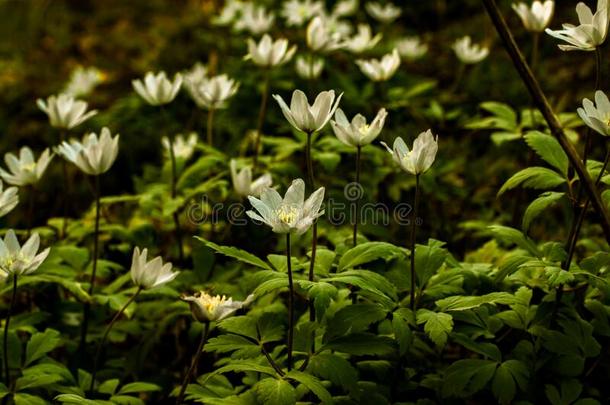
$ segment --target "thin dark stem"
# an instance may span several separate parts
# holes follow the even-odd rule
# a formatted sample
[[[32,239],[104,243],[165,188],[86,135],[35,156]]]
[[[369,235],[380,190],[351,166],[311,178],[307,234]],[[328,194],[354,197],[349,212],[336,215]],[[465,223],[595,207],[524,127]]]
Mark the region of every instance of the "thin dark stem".
[[[285,374],[279,366],[273,359],[268,352],[264,347],[265,346],[261,344],[261,351],[266,358],[268,362],[271,366],[280,376],[284,376]]]
[[[258,161],[260,149],[260,144],[262,136],[262,131],[266,114],[268,101],[268,97],[270,84],[270,69],[265,69],[264,75],[264,79],[262,93],[261,103],[260,105],[255,136],[254,148],[253,169],[255,173],[258,166]]]
[[[93,370],[91,376],[91,381],[89,389],[89,395],[91,395],[94,387],[96,374],[98,369],[99,362],[103,347],[112,328],[116,322],[122,315],[128,307],[136,298],[140,293],[142,291],[142,287],[139,287],[135,294],[131,297],[115,315],[112,319],[108,326],[107,326],[102,338],[97,347],[95,356]]]
[[[308,175],[308,179],[312,191],[315,187],[315,182],[313,169],[312,152],[311,142],[312,140],[312,133],[307,133],[306,154],[306,163]],[[314,221],[312,228],[312,240],[311,257],[308,276],[308,281],[314,281],[314,276],[315,265],[317,246],[317,238],[318,230],[317,221]],[[315,321],[315,309],[312,301],[310,299],[309,306],[309,315],[311,323]]]
[[[287,368],[289,372],[292,368],[292,360],[293,343],[294,321],[294,290],[292,273],[291,260],[291,248],[290,233],[286,233],[286,247],[287,269],[288,278],[289,286],[288,309],[288,331],[287,352],[288,350],[287,359]]]
[[[359,207],[359,195],[355,202],[355,216],[353,226],[353,244],[354,248],[357,244],[357,240],[358,224],[360,218]],[[360,184],[360,174],[361,152],[361,146],[357,146],[356,161],[356,183],[358,187]]]
[[[27,235],[28,239],[30,237],[33,226],[34,207],[35,203],[35,196],[36,190],[34,185],[32,184],[29,189],[30,192],[28,204],[28,224]]]
[[[12,296],[10,305],[5,324],[3,341],[4,359],[5,379],[7,387],[10,387],[10,374],[8,352],[8,334],[11,316],[15,305],[16,299],[18,277],[16,273],[13,276],[13,281]]]
[[[538,62],[539,56],[539,51],[540,33],[536,32],[534,34],[533,32],[532,44],[532,48],[530,64],[532,72],[535,74],[537,69]]]
[[[169,120],[166,112],[164,108],[160,108],[165,120],[165,126],[167,129],[169,145],[169,150],[171,165],[171,196],[173,200],[177,197],[177,169],[176,158],[174,148],[174,138],[169,129]],[[184,263],[184,253],[182,241],[182,234],[180,224],[178,211],[173,213],[175,237],[179,252],[179,262]],[[208,128],[208,136],[210,136],[210,128]],[[208,126],[210,117],[208,115]]]
[[[193,357],[191,364],[182,384],[179,394],[176,401],[176,405],[180,405],[182,403],[188,385],[192,377],[192,374],[196,367],[202,354],[204,346],[206,342],[209,331],[210,322],[206,322],[204,328],[198,347],[197,352]]]
[[[68,205],[68,201],[70,193],[70,182],[68,178],[68,168],[66,159],[62,159],[62,170],[63,184],[65,188],[65,194],[63,195],[62,208],[62,217],[63,217],[61,233],[60,237],[61,239],[65,238],[67,231],[68,219],[67,221]],[[66,137],[66,133],[62,130],[60,133],[60,144],[64,142]]]
[[[416,234],[419,198],[419,179],[420,175],[416,173],[416,181],[414,201],[414,206],[412,219],[411,223],[410,242],[410,249],[411,253],[410,258],[411,285],[410,292],[410,304],[411,310],[415,310],[416,273],[415,270],[415,252]]]
[[[208,109],[207,120],[206,128],[207,134],[207,142],[209,146],[213,146],[213,126],[215,109],[213,108]]]
[[[552,134],[557,139],[583,184],[591,200],[593,207],[601,219],[600,224],[603,229],[606,240],[610,244],[610,216],[593,181],[589,175],[577,152],[567,138],[562,127],[553,111],[538,82],[529,68],[496,4],[496,0],[482,0],[484,5],[514,64],[516,69],[548,124]]]

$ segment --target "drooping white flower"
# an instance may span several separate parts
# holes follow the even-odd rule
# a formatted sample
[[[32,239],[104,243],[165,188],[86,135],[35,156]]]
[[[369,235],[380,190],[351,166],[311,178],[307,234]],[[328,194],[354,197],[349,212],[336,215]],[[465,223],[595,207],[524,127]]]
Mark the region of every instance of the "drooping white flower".
[[[50,247],[38,254],[40,240],[38,233],[33,233],[22,247],[19,242],[12,228],[6,234],[3,240],[0,237],[0,272],[3,272],[6,276],[15,275],[19,276],[30,274],[36,271],[49,254]]]
[[[251,3],[244,3],[241,9],[241,15],[234,24],[234,29],[240,32],[243,31],[248,31],[254,35],[259,35],[269,31],[273,25],[275,20],[275,14],[267,11],[264,6],[256,6]]]
[[[301,132],[312,133],[319,131],[326,125],[338,107],[340,101],[343,94],[342,92],[335,100],[335,94],[334,90],[320,92],[315,100],[313,105],[309,105],[307,97],[301,90],[295,90],[292,95],[290,107],[289,108],[280,95],[272,95],[278,103],[285,117],[292,126]]]
[[[288,0],[283,3],[282,8],[282,15],[286,21],[286,25],[290,26],[299,27],[310,20],[311,18],[324,12],[324,6],[321,1],[305,0]]]
[[[274,41],[272,39],[268,34],[264,34],[258,45],[252,38],[248,38],[248,54],[246,55],[246,59],[250,59],[257,65],[265,67],[272,67],[284,64],[290,60],[296,51],[296,45],[289,47],[289,43],[287,39],[282,38]]]
[[[408,60],[416,60],[421,58],[427,53],[428,49],[428,45],[422,42],[418,36],[414,36],[410,37],[406,37],[401,39],[396,42],[395,46],[400,56]]]
[[[90,67],[86,68],[79,66],[74,70],[72,72],[70,78],[63,91],[63,93],[71,95],[75,97],[81,97],[90,94],[93,89],[104,80],[104,74],[97,67]]]
[[[325,64],[324,59],[320,57],[305,57],[300,55],[296,57],[295,69],[297,73],[301,78],[309,80],[318,78],[322,72]]]
[[[192,88],[191,91],[191,95],[196,104],[201,108],[208,109],[221,109],[226,107],[227,102],[237,91],[239,87],[239,83],[229,77],[225,74],[205,78],[199,85]]]
[[[191,296],[182,295],[180,299],[183,301],[188,302],[194,319],[200,322],[205,322],[220,321],[227,318],[232,315],[238,310],[248,305],[256,298],[251,294],[243,301],[235,301],[230,297],[217,295],[213,296],[203,291],[201,291]]]
[[[365,6],[366,10],[370,16],[379,22],[383,24],[390,24],[395,20],[402,14],[402,10],[398,7],[391,3],[387,3],[383,5],[377,2],[372,2],[368,1]]]
[[[430,168],[434,161],[438,150],[438,137],[434,137],[430,129],[425,132],[420,133],[413,143],[413,148],[411,151],[401,137],[396,138],[393,145],[393,149],[390,149],[387,144],[381,142],[392,156],[394,161],[405,171],[414,175],[418,175],[425,172]]]
[[[456,40],[452,46],[452,48],[460,61],[465,64],[475,64],[482,61],[484,59],[489,55],[489,48],[480,45],[472,43],[471,36],[466,36],[457,40]]]
[[[379,33],[374,36],[372,35],[372,31],[370,26],[366,24],[359,24],[357,33],[353,36],[345,40],[345,48],[351,52],[355,54],[359,54],[363,52],[367,51],[373,48],[378,44],[382,37],[382,33]]]
[[[271,227],[273,232],[282,234],[294,232],[299,235],[305,233],[311,226],[317,218],[321,216],[325,212],[321,208],[324,196],[325,187],[321,187],[311,194],[307,200],[304,199],[305,185],[303,179],[295,179],[288,189],[283,199],[275,189],[270,188],[266,188],[262,191],[260,199],[249,195],[248,199],[256,211],[250,210],[245,213],[253,219],[264,223]]]
[[[180,159],[187,160],[193,155],[194,151],[196,145],[198,140],[197,133],[191,132],[186,138],[181,134],[176,135],[173,140],[173,149],[175,157]],[[161,140],[162,145],[165,153],[169,156],[170,146],[170,141],[168,137],[164,136]]]
[[[606,136],[610,136],[610,102],[607,95],[598,89],[595,94],[595,104],[590,100],[586,98],[583,101],[583,107],[577,110],[578,114],[585,124],[600,134]]]
[[[167,104],[174,100],[182,84],[182,77],[180,73],[177,73],[174,77],[173,81],[168,80],[166,72],[162,71],[156,74],[152,72],[147,72],[143,80],[137,79],[133,80],[132,83],[133,87],[137,94],[145,100],[149,104],[153,106],[158,106]]]
[[[512,7],[521,19],[526,29],[527,30],[533,32],[542,32],[549,24],[554,11],[554,0],[547,0],[543,2],[538,0],[535,0],[530,6],[522,2],[513,4]]]
[[[88,106],[87,102],[77,100],[71,95],[60,93],[62,94],[50,96],[46,101],[38,98],[37,104],[40,109],[48,115],[51,126],[58,128],[69,130],[79,125],[87,120],[97,114],[97,110],[86,111]]]
[[[178,274],[178,272],[172,272],[172,263],[163,263],[162,257],[158,256],[151,260],[147,261],[148,250],[146,248],[141,251],[138,247],[135,247],[133,252],[132,263],[130,270],[131,279],[135,285],[143,289],[151,289],[172,281]]]
[[[330,52],[339,49],[343,46],[341,34],[337,32],[332,32],[325,19],[320,16],[317,16],[312,19],[308,25],[306,33],[306,39],[307,45],[313,52]]]
[[[357,60],[356,62],[363,74],[365,74],[370,80],[377,81],[387,81],[395,74],[400,64],[400,57],[396,48],[391,53],[384,55],[381,59]]]
[[[605,41],[608,31],[609,19],[608,0],[598,0],[596,13],[594,15],[590,8],[582,2],[577,3],[576,10],[580,25],[576,26],[569,24],[562,24],[563,29],[554,31],[548,28],[544,31],[552,36],[568,43],[570,45],[557,45],[563,51],[579,50],[586,51],[593,51]]]
[[[387,112],[384,108],[380,109],[370,125],[367,124],[365,117],[359,114],[353,117],[351,124],[348,120],[344,112],[339,108],[335,114],[335,120],[330,121],[332,127],[335,134],[340,141],[348,146],[361,147],[371,143],[380,133],[383,128],[387,114]]]
[[[65,141],[56,148],[56,152],[69,161],[73,163],[86,174],[93,175],[99,175],[109,170],[116,159],[118,151],[119,134],[112,137],[109,129],[105,126],[101,131],[99,138],[95,133],[91,133],[84,136],[82,142],[72,139],[68,142]]]
[[[331,14],[336,17],[346,17],[350,16],[354,14],[358,11],[359,1],[357,0],[339,0],[335,5]]]
[[[6,189],[3,189],[2,181],[0,181],[0,217],[4,216],[14,209],[19,202],[18,189],[17,187],[10,187]]]
[[[18,157],[11,153],[5,154],[5,161],[9,171],[0,168],[0,176],[9,184],[17,186],[23,186],[32,185],[38,182],[41,178],[53,157],[47,147],[36,162],[32,150],[28,147],[22,147]]]
[[[238,171],[236,160],[232,159],[230,162],[230,169],[233,186],[237,194],[243,197],[251,196],[259,197],[263,189],[272,186],[272,177],[270,173],[266,173],[253,181],[252,178],[252,172],[251,167],[247,166]]]

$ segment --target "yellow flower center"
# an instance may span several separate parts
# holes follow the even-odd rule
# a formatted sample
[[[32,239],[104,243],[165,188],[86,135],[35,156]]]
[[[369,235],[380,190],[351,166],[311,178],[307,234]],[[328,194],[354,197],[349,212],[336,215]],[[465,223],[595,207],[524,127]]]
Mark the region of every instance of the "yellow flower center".
[[[198,298],[202,307],[209,313],[213,313],[216,309],[218,307],[222,305],[227,301],[226,296],[219,296],[221,295],[212,296],[206,293],[202,293]]]
[[[298,211],[296,208],[292,207],[280,207],[276,212],[277,216],[280,220],[281,221],[286,224],[291,225],[296,221],[298,215]]]
[[[36,168],[36,163],[34,162],[31,163],[26,165],[21,166],[24,171],[34,172]]]
[[[363,124],[359,129],[360,133],[363,135],[367,134],[369,132],[370,128],[371,127],[367,124]]]

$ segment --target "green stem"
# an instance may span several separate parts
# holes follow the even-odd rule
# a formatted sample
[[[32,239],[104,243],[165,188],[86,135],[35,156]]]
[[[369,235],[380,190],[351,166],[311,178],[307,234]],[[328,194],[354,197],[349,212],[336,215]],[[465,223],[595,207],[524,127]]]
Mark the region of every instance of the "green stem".
[[[290,233],[286,233],[286,247],[287,269],[288,278],[289,286],[288,309],[288,331],[287,352],[288,350],[287,359],[287,368],[289,372],[292,368],[292,364],[293,358],[292,359],[293,343],[294,321],[294,290],[292,273],[291,260],[291,248]]]
[[[142,287],[139,287],[135,294],[131,297],[115,315],[107,327],[100,342],[98,344],[94,360],[94,365],[93,370],[91,376],[91,381],[89,389],[89,395],[91,395],[93,391],[94,386],[100,358],[103,347],[112,328],[116,322],[122,315],[128,307],[136,298],[140,293],[142,291]]]
[[[309,182],[312,192],[315,187],[312,156],[312,148],[311,144],[312,138],[312,133],[307,133],[306,154],[306,162]],[[316,256],[317,246],[317,236],[318,232],[317,221],[314,221],[312,228],[312,242],[310,266],[309,269],[308,278],[309,282],[314,280],[314,273]],[[315,309],[312,301],[310,299],[309,306],[309,315],[311,323],[315,321]]]
[[[10,374],[8,352],[8,334],[11,315],[15,306],[16,298],[18,277],[16,273],[13,275],[13,279],[12,296],[11,301],[5,324],[3,341],[5,378],[7,388],[10,387]]]
[[[165,121],[168,135],[170,160],[171,162],[171,196],[174,200],[177,196],[177,166],[174,148],[174,138],[169,129],[169,120],[166,112],[164,108],[161,109]],[[175,237],[179,252],[179,262],[184,263],[184,251],[182,241],[182,236],[178,211],[173,213]],[[210,128],[208,128],[208,136],[210,136]],[[209,121],[210,116],[208,116]]]
[[[260,105],[255,136],[254,148],[253,169],[254,174],[257,169],[258,165],[258,161],[260,150],[260,146],[262,135],[262,131],[266,114],[268,101],[268,97],[270,85],[270,69],[265,69],[261,103]]]
[[[35,203],[35,186],[32,184],[29,189],[30,195],[29,194],[28,209],[28,222],[27,235],[28,239],[30,237],[33,226],[34,207]]]
[[[355,211],[356,218],[354,218],[353,231],[353,246],[355,247],[357,244],[357,240],[358,224],[360,216],[359,209],[359,198],[357,198],[355,202],[356,207]],[[356,161],[356,183],[359,187],[360,183],[360,174],[361,152],[361,145],[357,146]]]
[[[62,239],[66,237],[68,222],[67,216],[68,210],[68,200],[70,193],[70,182],[68,178],[68,168],[66,159],[62,159],[62,170],[63,184],[65,188],[65,194],[63,195],[62,208],[62,214],[63,218],[60,239]],[[60,133],[60,144],[64,142],[66,137],[66,133],[63,129]]]
[[[180,405],[182,403],[187,387],[190,382],[192,374],[196,367],[203,352],[203,349],[206,342],[209,331],[210,322],[205,322],[204,330],[202,334],[201,339],[198,346],[197,353],[193,357],[191,364],[184,379],[178,396],[176,401],[176,405]]]
[[[213,145],[213,126],[215,109],[213,108],[208,109],[207,120],[206,128],[207,134],[207,141],[208,145],[212,147]]]
[[[410,259],[410,273],[411,279],[410,298],[410,302],[411,310],[415,310],[415,287],[416,276],[415,267],[415,254],[416,232],[416,225],[418,213],[419,195],[419,174],[416,174],[416,181],[414,201],[414,207],[411,225],[410,240],[410,248],[411,252]]]

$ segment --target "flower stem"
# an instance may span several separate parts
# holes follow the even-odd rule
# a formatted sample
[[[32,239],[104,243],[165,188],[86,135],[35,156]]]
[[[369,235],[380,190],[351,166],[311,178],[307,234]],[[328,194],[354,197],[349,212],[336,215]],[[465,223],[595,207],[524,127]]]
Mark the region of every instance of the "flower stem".
[[[35,203],[35,194],[36,190],[34,185],[32,184],[29,189],[29,193],[30,193],[29,197],[28,206],[28,222],[27,235],[28,239],[30,237],[33,226],[34,207]]]
[[[115,315],[107,326],[102,338],[97,347],[94,362],[93,370],[91,376],[91,381],[89,389],[89,395],[91,395],[93,391],[95,380],[96,375],[102,350],[104,345],[111,330],[117,320],[118,320],[128,307],[136,298],[140,293],[142,291],[142,287],[139,287],[135,294],[131,297]]]
[[[6,386],[10,388],[10,375],[8,353],[8,334],[11,315],[15,306],[17,289],[18,276],[16,273],[13,275],[13,279],[12,296],[11,301],[5,324],[3,339],[4,361],[5,376]]]
[[[410,249],[411,253],[410,258],[410,275],[411,279],[410,298],[410,304],[411,310],[415,310],[415,283],[416,279],[415,264],[415,253],[416,231],[416,225],[418,213],[419,195],[419,187],[420,189],[419,180],[420,174],[416,174],[416,181],[414,201],[414,206],[412,219],[411,223],[410,242]]]
[[[65,194],[63,195],[62,208],[62,216],[63,218],[60,239],[65,238],[67,231],[68,219],[67,221],[68,203],[68,197],[70,194],[70,182],[68,178],[68,168],[66,159],[62,159],[62,170],[63,184],[65,188]],[[60,144],[64,142],[66,137],[66,132],[62,130],[60,133]]]
[[[353,226],[353,246],[355,247],[357,244],[357,240],[358,224],[360,216],[359,209],[359,197],[355,202],[356,207],[355,212],[355,216]],[[356,183],[359,187],[360,183],[360,174],[361,152],[361,145],[357,146],[356,161]]]
[[[292,361],[293,341],[294,319],[294,290],[292,273],[291,262],[291,248],[290,233],[286,233],[286,247],[287,269],[289,287],[288,310],[288,331],[287,352],[288,350],[287,359],[287,368],[289,372],[292,368]]]
[[[207,338],[209,332],[210,322],[205,322],[204,326],[204,330],[201,337],[196,354],[194,355],[190,366],[184,379],[178,396],[176,401],[176,405],[180,405],[182,403],[187,387],[190,382],[193,373],[198,363],[203,351],[204,346],[206,342]]]
[[[208,110],[207,119],[206,129],[207,133],[207,142],[209,146],[213,146],[213,124],[214,120],[215,110],[213,107]]]
[[[260,144],[262,136],[262,130],[267,109],[269,89],[270,87],[270,69],[265,69],[263,86],[261,102],[258,117],[256,130],[255,135],[254,149],[253,168],[253,172],[256,172],[258,165],[258,161],[260,149]]]
[[[315,183],[313,170],[312,151],[311,144],[312,132],[308,133],[307,132],[306,154],[306,162],[309,182],[312,190],[315,188]],[[312,231],[312,240],[311,257],[308,278],[309,282],[314,280],[314,271],[317,247],[317,220],[313,222]],[[311,323],[315,321],[315,309],[312,301],[310,299],[309,306],[309,315]]]

